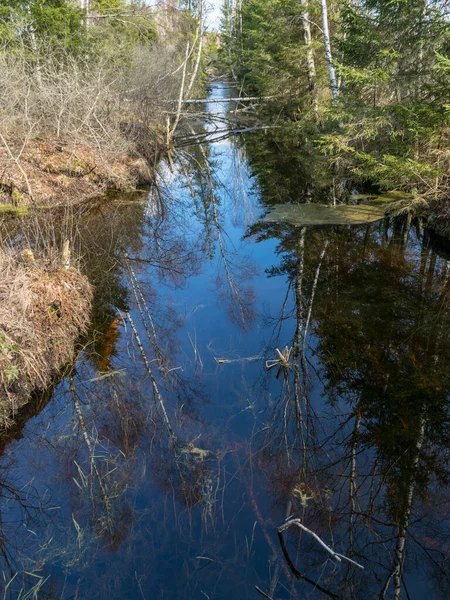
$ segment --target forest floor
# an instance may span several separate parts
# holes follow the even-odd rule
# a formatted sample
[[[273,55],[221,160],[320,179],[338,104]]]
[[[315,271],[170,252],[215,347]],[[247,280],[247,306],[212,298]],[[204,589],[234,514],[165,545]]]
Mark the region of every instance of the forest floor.
[[[130,191],[149,183],[154,179],[154,171],[149,161],[137,154],[110,152],[101,152],[97,149],[62,142],[61,140],[35,139],[26,144],[20,156],[20,161],[15,161],[4,148],[0,148],[0,212],[23,213],[32,204],[43,206],[71,205],[101,194],[109,190]]]

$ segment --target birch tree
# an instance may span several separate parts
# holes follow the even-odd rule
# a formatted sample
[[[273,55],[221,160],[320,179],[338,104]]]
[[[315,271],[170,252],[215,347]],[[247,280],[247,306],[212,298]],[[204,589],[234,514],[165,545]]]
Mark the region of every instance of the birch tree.
[[[306,48],[306,55],[308,75],[309,89],[311,93],[313,101],[314,109],[317,110],[316,74],[314,55],[312,45],[312,40],[308,7],[308,0],[301,0],[301,4],[303,9],[302,16],[302,20],[304,40]]]
[[[325,56],[327,64],[329,75],[331,92],[333,97],[333,100],[336,101],[338,94],[338,88],[335,71],[333,63],[329,29],[328,14],[327,0],[321,0],[322,17],[323,35],[324,44],[325,50]]]

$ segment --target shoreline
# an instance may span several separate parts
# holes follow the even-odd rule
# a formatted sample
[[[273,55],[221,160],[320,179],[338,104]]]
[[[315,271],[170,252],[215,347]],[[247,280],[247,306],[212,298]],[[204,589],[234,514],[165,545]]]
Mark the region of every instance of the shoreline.
[[[93,289],[86,276],[74,267],[62,264],[59,259],[35,259],[32,250],[26,249],[18,255],[0,249],[0,431],[14,424],[14,414],[29,402],[33,393],[45,390],[64,365],[73,362],[76,354],[76,339],[86,331],[90,320],[93,296]]]
[[[0,214],[22,216],[32,207],[54,207],[62,205],[74,205],[110,191],[131,192],[154,181],[155,172],[153,166],[158,160],[161,150],[158,143],[152,150],[152,162],[136,152],[119,154],[111,153],[99,153],[97,149],[64,143],[59,140],[37,139],[28,142],[21,156],[20,167],[8,158],[4,149],[0,148]]]

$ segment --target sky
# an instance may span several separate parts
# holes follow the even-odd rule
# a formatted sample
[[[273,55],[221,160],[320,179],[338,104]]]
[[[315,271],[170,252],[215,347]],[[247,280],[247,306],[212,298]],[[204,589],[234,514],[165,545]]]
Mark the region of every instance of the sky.
[[[223,0],[207,0],[208,15],[207,20],[208,28],[211,29],[218,30],[220,24],[221,10]]]
[[[207,18],[207,25],[209,30],[218,30],[220,25],[221,11],[223,0],[206,0]],[[157,0],[145,0],[145,3],[149,6],[154,6],[157,4]]]

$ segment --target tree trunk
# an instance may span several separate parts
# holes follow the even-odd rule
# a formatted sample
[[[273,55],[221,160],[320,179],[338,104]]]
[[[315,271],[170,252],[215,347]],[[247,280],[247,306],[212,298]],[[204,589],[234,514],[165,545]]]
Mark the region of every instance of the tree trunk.
[[[314,107],[317,111],[316,75],[316,71],[315,66],[314,55],[312,47],[312,40],[308,7],[307,9],[308,0],[301,0],[301,4],[303,8],[302,17],[303,32],[306,49],[306,54],[308,74],[309,89],[311,93]]]
[[[322,12],[323,34],[324,43],[325,51],[325,55],[329,73],[330,83],[331,93],[332,91],[333,100],[336,101],[338,94],[338,88],[335,71],[333,63],[330,39],[328,19],[328,15],[327,0],[321,0]]]
[[[189,85],[187,89],[186,95],[189,97],[191,91],[196,80],[201,59],[203,43],[204,35],[204,29],[203,0],[199,0],[198,5],[198,16],[199,24],[198,22],[199,32],[199,38],[197,54],[195,65],[191,77]]]

